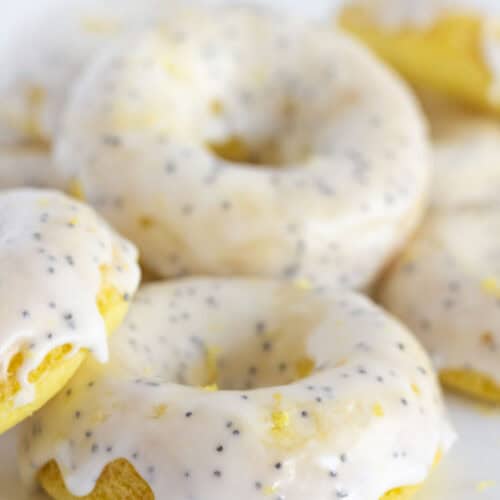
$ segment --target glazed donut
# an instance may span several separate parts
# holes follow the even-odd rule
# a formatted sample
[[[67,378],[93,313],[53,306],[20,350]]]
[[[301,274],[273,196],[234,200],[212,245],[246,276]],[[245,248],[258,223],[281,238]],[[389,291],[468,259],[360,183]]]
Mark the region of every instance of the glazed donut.
[[[145,266],[165,277],[189,274],[282,276],[324,284],[336,283],[355,288],[366,287],[391,255],[402,245],[420,217],[428,184],[429,162],[425,126],[408,90],[360,46],[330,29],[253,10],[238,8],[221,10],[186,9],[178,14],[172,23],[115,45],[96,61],[75,90],[57,142],[56,161],[66,175],[73,176],[80,192],[126,235],[139,245]]]
[[[283,498],[289,500],[344,498],[368,500],[405,498],[406,489],[393,489],[423,482],[438,454],[445,452],[454,437],[445,419],[438,386],[426,355],[410,334],[401,326],[361,296],[345,291],[315,290],[278,281],[238,279],[192,279],[145,285],[140,291],[121,330],[111,340],[111,362],[102,366],[90,359],[61,394],[23,427],[21,461],[24,476],[28,481],[36,476],[53,499],[73,499],[84,494],[87,500],[121,498],[148,500],[194,498],[225,500],[242,499]]]
[[[91,351],[99,361],[106,361],[108,356],[105,324],[110,332],[119,324],[127,308],[129,298],[137,286],[139,277],[135,248],[118,236],[89,208],[55,191],[22,189],[0,192],[0,308],[0,433],[30,415],[63,387],[85,358],[85,351]]]
[[[40,0],[11,10],[11,15],[4,18],[2,26],[5,32],[0,35],[0,61],[3,69],[0,78],[0,143],[24,141],[51,141],[57,130],[60,116],[72,85],[82,69],[100,48],[110,41],[129,31],[147,25],[153,17],[166,10],[164,1],[158,0],[73,0],[69,9],[67,0]]]
[[[500,402],[500,376],[498,347],[500,343],[500,267],[499,263],[500,243],[498,236],[500,229],[500,128],[497,123],[478,118],[471,118],[458,124],[451,124],[448,133],[443,129],[436,139],[435,156],[437,170],[431,211],[415,238],[385,277],[380,289],[380,298],[384,306],[406,323],[418,336],[433,357],[443,383],[450,388],[493,402]]]
[[[338,20],[341,26],[361,39],[412,82],[435,90],[477,107],[496,112],[500,112],[500,48],[498,34],[500,25],[498,20],[500,12],[499,4],[491,1],[463,0],[349,0],[340,12]]]
[[[58,169],[54,168],[49,151],[43,148],[33,146],[31,147],[0,147],[0,189],[5,189],[23,187],[57,188],[62,190],[66,188],[66,183]]]

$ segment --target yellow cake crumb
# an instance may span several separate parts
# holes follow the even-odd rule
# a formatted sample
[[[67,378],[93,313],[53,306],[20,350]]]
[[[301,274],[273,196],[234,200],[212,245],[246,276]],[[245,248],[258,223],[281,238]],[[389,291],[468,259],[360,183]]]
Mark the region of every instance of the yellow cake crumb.
[[[80,201],[85,201],[85,194],[84,189],[82,184],[79,180],[75,179],[74,179],[69,183],[68,190],[68,194],[72,196],[74,198]]]
[[[311,281],[305,278],[301,278],[294,280],[293,285],[297,288],[301,290],[307,291],[312,290],[313,287]]]
[[[483,333],[482,333],[480,337],[480,340],[483,345],[488,348],[493,349],[495,346],[495,340],[493,335],[492,332],[487,331]]]
[[[275,409],[272,411],[271,416],[272,427],[271,430],[274,433],[279,433],[285,431],[289,427],[290,423],[290,418],[288,412],[281,409],[282,401],[282,395],[279,393],[274,393],[273,397]]]
[[[206,385],[202,389],[208,392],[215,392],[219,390],[218,386],[215,382],[214,384]]]
[[[268,496],[273,494],[275,493],[277,488],[274,486],[264,486],[262,490],[264,494],[264,495]]]
[[[207,143],[207,148],[221,158],[231,162],[241,163],[250,162],[251,152],[249,147],[244,140],[236,136],[232,136],[222,141]]]
[[[447,388],[463,394],[477,398],[486,402],[500,404],[500,384],[488,376],[481,373],[470,370],[460,369],[446,369],[440,371],[439,375],[442,383]]]
[[[142,227],[144,229],[150,229],[154,224],[154,219],[148,215],[144,215],[138,218],[138,225]]]
[[[210,101],[210,109],[211,113],[215,115],[219,115],[223,113],[224,109],[224,106],[221,100],[218,99],[214,99]]]
[[[495,486],[496,484],[496,482],[491,480],[484,480],[477,483],[476,488],[477,491],[479,492],[483,492]]]
[[[42,109],[46,99],[46,92],[44,88],[36,85],[29,88],[26,93],[26,97],[29,104],[30,111],[28,116],[27,116],[23,127],[26,133],[37,141],[46,142],[40,121],[40,116],[42,112]]]
[[[381,403],[375,403],[372,408],[372,409],[374,416],[379,417],[383,417],[385,413],[383,407],[379,404]]]
[[[206,369],[207,377],[206,375],[207,381],[206,386],[217,385],[218,372],[217,363],[217,358],[221,351],[217,346],[208,346],[206,351],[205,360]]]
[[[298,378],[305,378],[311,374],[315,367],[315,361],[308,357],[305,357],[300,359],[296,362],[295,367]]]
[[[500,298],[500,285],[498,281],[495,277],[486,277],[488,278],[484,278],[481,282],[481,287],[484,292],[497,298]]]
[[[272,432],[280,432],[288,428],[289,424],[289,414],[285,411],[279,410],[277,411],[273,411],[271,417],[273,423]]]
[[[165,415],[165,414],[167,410],[167,405],[163,404],[159,404],[153,407],[152,415],[152,418],[156,419],[160,418]]]

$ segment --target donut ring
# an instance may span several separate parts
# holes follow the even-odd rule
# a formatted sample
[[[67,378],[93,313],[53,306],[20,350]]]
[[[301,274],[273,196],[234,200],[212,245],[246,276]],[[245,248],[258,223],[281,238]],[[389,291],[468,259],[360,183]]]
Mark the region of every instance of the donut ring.
[[[71,88],[81,71],[99,49],[130,30],[137,29],[150,23],[153,18],[167,9],[161,0],[72,0],[70,10],[65,0],[31,2],[28,8],[11,9],[14,15],[4,20],[5,35],[0,44],[0,60],[3,70],[0,82],[0,143],[51,141],[57,132],[60,116],[65,106],[67,97]]]
[[[348,3],[340,12],[338,21],[341,26],[358,37],[396,68],[412,83],[433,89],[476,107],[495,112],[500,112],[500,75],[498,33],[499,25],[496,17],[500,11],[492,2],[487,2],[494,10],[495,14],[481,12],[478,6],[469,1],[450,2],[443,0],[355,0]]]
[[[0,147],[0,189],[4,189],[24,187],[55,188],[64,189],[67,184],[60,174],[58,170],[54,168],[49,151],[43,148],[35,147]]]
[[[412,329],[432,355],[444,385],[460,392],[492,402],[500,403],[500,378],[498,346],[500,342],[500,310],[498,306],[500,295],[500,268],[498,262],[500,247],[498,236],[500,229],[500,127],[495,122],[470,117],[459,124],[450,124],[449,131],[442,130],[436,139],[435,154],[437,168],[432,210],[415,238],[385,277],[379,292],[381,302]],[[432,290],[432,302],[428,296],[428,290]]]
[[[246,9],[229,9],[209,12],[193,9],[179,13],[171,24],[113,46],[90,68],[73,95],[57,145],[56,158],[65,175],[73,176],[80,190],[121,232],[138,244],[146,267],[165,277],[193,274],[285,276],[324,285],[334,283],[356,288],[366,287],[391,255],[401,246],[421,215],[429,174],[425,126],[407,89],[356,44],[326,27],[305,25],[296,21]]]
[[[90,359],[61,394],[29,422],[23,430],[21,462],[26,480],[36,475],[53,499],[74,499],[76,494],[86,499],[123,498],[118,492],[128,492],[128,499],[172,498],[234,499],[235,490],[242,500],[257,500],[267,497],[300,500],[307,498],[347,498],[368,500],[405,498],[400,486],[423,482],[437,454],[447,450],[452,436],[444,417],[439,389],[425,353],[407,331],[364,298],[349,292],[316,291],[277,281],[234,279],[187,279],[183,281],[148,284],[141,289],[122,328],[111,340],[112,359],[108,365],[99,365]]]
[[[85,358],[84,350],[92,351],[101,362],[107,359],[107,343],[105,327],[110,331],[118,326],[128,306],[128,299],[137,287],[139,276],[135,249],[127,242],[119,237],[89,208],[54,191],[21,189],[0,192],[0,302],[2,306],[0,336],[0,434],[34,412],[61,389]]]

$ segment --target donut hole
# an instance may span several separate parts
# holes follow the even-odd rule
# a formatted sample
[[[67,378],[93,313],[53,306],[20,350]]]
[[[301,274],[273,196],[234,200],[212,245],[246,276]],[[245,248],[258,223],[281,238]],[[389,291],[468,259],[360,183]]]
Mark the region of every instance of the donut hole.
[[[187,340],[180,349],[177,339],[171,339],[177,346],[175,363],[169,363],[167,372],[160,375],[163,379],[173,380],[179,384],[223,390],[248,390],[273,386],[286,385],[310,375],[317,365],[314,358],[307,348],[307,339],[315,330],[315,326],[321,315],[292,313],[288,318],[279,318],[272,327],[266,327],[271,321],[258,321],[254,324],[245,326],[238,325],[238,316],[225,326],[226,332],[200,335]],[[226,334],[231,329],[231,335]]]
[[[222,138],[205,140],[205,147],[216,157],[226,162],[273,168],[282,168],[290,165],[303,163],[310,156],[312,139],[309,135],[311,131],[305,121],[305,114],[296,97],[289,95],[284,95],[276,104],[267,106],[255,104],[262,109],[253,109],[249,124],[241,125],[237,117],[232,116],[238,111],[228,109],[218,100],[212,101],[211,110],[216,106],[215,120],[220,120],[219,115],[226,113],[225,119],[229,124],[224,125],[225,132]]]
[[[197,373],[198,385],[205,387],[216,387],[221,390],[248,390],[266,387],[290,384],[309,375],[315,367],[315,362],[306,352],[303,343],[294,345],[293,339],[287,338],[286,332],[265,333],[257,339],[246,342],[240,345],[231,346],[225,350],[214,347],[208,347],[202,369]]]
[[[262,165],[264,162],[260,151],[252,151],[252,149],[245,140],[237,136],[232,136],[225,140],[220,142],[207,143],[207,147],[219,158],[232,163],[249,163],[258,165]]]
[[[152,362],[145,375],[143,357],[134,370],[137,382],[155,385],[159,383],[172,383],[210,390],[249,390],[267,387],[287,385],[310,375],[316,367],[315,358],[306,352],[304,340],[280,331],[265,333],[254,339],[237,339],[233,344],[222,347],[217,343],[201,343],[198,338],[188,340],[182,348],[172,346],[164,343],[161,349],[153,353],[151,346],[141,344],[137,338],[129,337],[128,341],[133,347],[122,356],[127,359],[126,364],[131,365],[130,356],[134,356],[135,352],[148,350],[149,355],[161,358]],[[166,362],[161,360],[167,351],[173,353],[175,359]]]
[[[214,155],[223,160],[230,163],[247,164],[255,166],[282,167],[287,164],[288,160],[281,152],[279,142],[275,139],[269,139],[256,145],[251,143],[243,138],[235,135],[233,135],[222,141],[218,142],[208,142],[207,147]]]

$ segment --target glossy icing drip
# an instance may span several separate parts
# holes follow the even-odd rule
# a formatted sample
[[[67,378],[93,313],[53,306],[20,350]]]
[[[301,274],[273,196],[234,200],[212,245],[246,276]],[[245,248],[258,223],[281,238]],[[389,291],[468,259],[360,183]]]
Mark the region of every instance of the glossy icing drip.
[[[139,279],[135,248],[117,235],[89,208],[55,191],[22,189],[1,192],[0,197],[0,266],[2,270],[0,284],[1,323],[0,334],[0,372],[5,379],[16,355],[22,354],[22,364],[16,369],[21,388],[16,395],[17,406],[33,401],[34,392],[28,376],[56,348],[67,345],[75,352],[83,348],[91,350],[99,361],[106,361],[108,354],[106,333],[103,319],[98,309],[97,299],[103,286],[111,286],[125,297],[130,297],[135,290]]]

